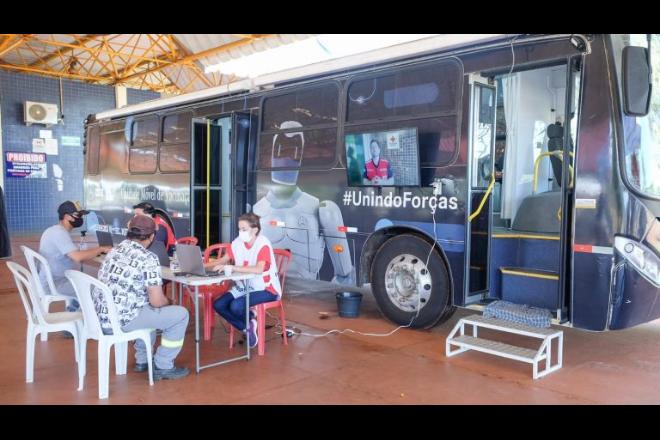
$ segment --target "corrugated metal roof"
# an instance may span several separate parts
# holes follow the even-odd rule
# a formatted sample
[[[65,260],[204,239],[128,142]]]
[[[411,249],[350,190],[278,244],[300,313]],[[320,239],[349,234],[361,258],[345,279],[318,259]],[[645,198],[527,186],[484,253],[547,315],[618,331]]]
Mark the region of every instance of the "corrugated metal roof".
[[[235,59],[265,50],[275,48],[279,46],[312,37],[316,34],[278,34],[260,39],[256,39],[251,43],[235,48],[205,57],[198,60],[204,67],[233,59]],[[175,38],[191,53],[198,53],[213,48],[222,46],[242,40],[244,37],[239,35],[219,34],[174,34]]]

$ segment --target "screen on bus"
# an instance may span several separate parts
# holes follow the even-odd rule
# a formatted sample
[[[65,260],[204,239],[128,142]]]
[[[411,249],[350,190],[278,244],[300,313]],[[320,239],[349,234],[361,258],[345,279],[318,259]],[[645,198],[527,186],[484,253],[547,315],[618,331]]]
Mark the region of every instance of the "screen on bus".
[[[419,149],[417,128],[403,128],[394,130],[346,134],[345,139],[347,163],[348,186],[420,186]]]

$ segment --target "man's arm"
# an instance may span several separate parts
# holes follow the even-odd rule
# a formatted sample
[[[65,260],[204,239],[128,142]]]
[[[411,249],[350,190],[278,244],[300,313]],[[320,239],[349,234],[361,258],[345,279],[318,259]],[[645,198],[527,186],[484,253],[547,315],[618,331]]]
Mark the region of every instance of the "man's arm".
[[[157,257],[153,253],[149,253],[142,269],[144,275],[146,287],[150,305],[155,308],[166,306],[170,304],[169,300],[164,294],[162,287],[162,279],[160,269],[160,264]]]
[[[78,263],[91,259],[103,252],[106,252],[112,249],[112,246],[100,246],[85,250],[74,250],[66,255],[73,260]]]
[[[147,291],[149,299],[149,302],[152,307],[157,308],[163,307],[169,305],[170,303],[169,299],[164,295],[163,291],[162,286],[158,285],[159,286],[148,286]]]

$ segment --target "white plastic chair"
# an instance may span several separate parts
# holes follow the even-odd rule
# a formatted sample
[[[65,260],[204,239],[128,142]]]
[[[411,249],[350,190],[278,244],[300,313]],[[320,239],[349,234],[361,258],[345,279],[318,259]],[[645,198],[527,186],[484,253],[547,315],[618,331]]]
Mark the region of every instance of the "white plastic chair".
[[[99,399],[106,399],[109,394],[109,375],[110,349],[115,345],[115,368],[117,376],[126,374],[127,364],[128,342],[133,340],[140,339],[144,342],[147,348],[147,359],[150,385],[154,384],[153,380],[151,344],[151,329],[141,329],[128,332],[124,332],[121,328],[119,319],[112,293],[106,285],[94,278],[82,272],[71,270],[66,270],[65,275],[72,284],[77,295],[82,311],[84,323],[84,328],[80,343],[80,357],[83,368],[79,370],[79,391],[84,388],[84,377],[86,373],[86,347],[87,339],[93,339],[98,340],[98,359]],[[103,333],[92,295],[92,291],[95,287],[101,290],[103,300],[111,326],[113,334],[108,336]]]
[[[79,376],[83,365],[80,361],[79,346],[81,338],[83,322],[81,312],[61,312],[49,313],[42,310],[42,304],[39,299],[34,293],[34,286],[37,282],[28,270],[19,264],[12,262],[6,262],[7,266],[12,273],[20,296],[26,312],[28,322],[26,344],[26,383],[32,383],[34,375],[35,337],[39,334],[52,332],[67,331],[74,336],[74,348],[75,358],[78,363]]]
[[[71,297],[59,294],[55,286],[49,264],[45,257],[26,246],[22,245],[21,248],[24,253],[30,271],[35,281],[35,292],[36,292],[45,312],[48,313],[51,302],[65,301],[69,305],[72,299]],[[45,272],[48,288],[48,292],[44,288],[39,275],[39,268]],[[41,341],[47,341],[47,333],[41,334]]]

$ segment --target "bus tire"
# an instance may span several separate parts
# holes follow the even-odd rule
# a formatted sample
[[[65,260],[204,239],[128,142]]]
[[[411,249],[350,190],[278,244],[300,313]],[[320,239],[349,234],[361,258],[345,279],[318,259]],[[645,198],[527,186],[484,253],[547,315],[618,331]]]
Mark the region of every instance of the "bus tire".
[[[376,253],[371,268],[371,281],[372,291],[380,309],[386,318],[399,325],[408,325],[412,328],[429,328],[449,318],[454,312],[450,296],[450,281],[447,267],[439,252],[431,249],[432,244],[417,236],[409,234],[403,234],[392,238],[383,243]],[[428,266],[425,265],[428,257]]]

